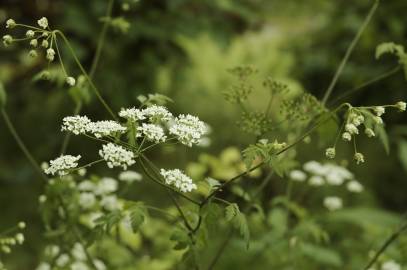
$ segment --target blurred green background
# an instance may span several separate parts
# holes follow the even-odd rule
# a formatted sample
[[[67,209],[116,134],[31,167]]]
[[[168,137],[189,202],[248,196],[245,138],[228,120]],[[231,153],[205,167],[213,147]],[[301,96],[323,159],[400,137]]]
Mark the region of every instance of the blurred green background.
[[[168,157],[178,157],[175,163],[186,167],[186,162],[196,160],[202,150],[217,157],[225,148],[233,146],[241,150],[254,139],[242,132],[236,124],[240,111],[224,101],[222,92],[232,84],[233,78],[226,70],[238,65],[253,65],[260,71],[255,75],[259,82],[269,75],[288,84],[292,89],[305,90],[321,98],[349,44],[371,6],[373,1],[274,0],[141,0],[137,1],[116,1],[112,17],[124,19],[114,27],[109,28],[106,41],[94,79],[105,97],[115,110],[138,103],[137,95],[160,92],[175,100],[169,106],[174,112],[196,114],[212,127],[211,144],[208,148],[170,153]],[[45,60],[28,58],[26,46],[15,46],[0,49],[0,79],[5,85],[9,98],[7,109],[23,139],[38,160],[45,161],[58,154],[63,135],[60,131],[60,122],[64,116],[72,114],[75,106],[63,83],[34,81],[32,77],[42,71]],[[14,142],[2,121],[0,121],[0,230],[25,219],[29,227],[26,244],[10,258],[18,269],[33,269],[43,244],[41,233],[43,229],[38,213],[38,198],[44,187]],[[389,133],[391,151],[388,156],[380,144],[365,140],[360,142],[359,148],[368,159],[364,166],[351,166],[357,177],[366,186],[366,193],[358,203],[362,206],[376,207],[394,213],[404,213],[407,207],[407,124],[405,114],[385,114],[386,129]],[[63,30],[73,44],[84,66],[90,69],[107,4],[103,0],[81,1],[42,0],[32,1],[6,0],[0,2],[0,24],[10,17],[21,23],[32,24],[42,16],[47,16],[52,27]],[[389,41],[405,45],[407,36],[407,2],[403,0],[383,1],[353,53],[335,89],[331,100],[348,90],[396,66],[398,61],[389,55],[379,61],[373,57],[377,44]],[[356,105],[392,104],[400,100],[407,100],[407,83],[402,71],[371,86],[344,100]],[[315,144],[301,146],[300,162],[323,159],[324,146],[318,151],[314,151]],[[108,117],[97,101],[93,99],[82,112],[100,120]],[[96,145],[88,145],[86,141],[74,138],[69,148],[70,153],[79,153],[85,146],[96,154]],[[267,103],[267,93],[259,89],[250,101],[253,108],[263,108]],[[65,62],[72,74],[80,73],[64,48]],[[235,266],[229,253],[219,269]],[[164,153],[154,158],[161,163],[171,163]],[[142,186],[132,196],[143,197]],[[160,194],[157,190],[157,197],[145,198],[152,201],[160,200]],[[274,193],[272,184],[269,189]],[[6,29],[2,27],[2,36]]]

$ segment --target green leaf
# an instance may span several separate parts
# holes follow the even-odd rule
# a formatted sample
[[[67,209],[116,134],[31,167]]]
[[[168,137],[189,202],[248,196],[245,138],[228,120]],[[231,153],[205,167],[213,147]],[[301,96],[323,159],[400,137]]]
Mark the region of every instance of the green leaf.
[[[5,107],[7,100],[7,96],[4,86],[2,82],[0,82],[0,109],[4,107]]]
[[[234,223],[235,227],[239,229],[240,234],[243,238],[246,243],[246,247],[247,249],[249,248],[250,238],[250,231],[247,222],[246,216],[242,213],[238,213],[235,219]]]
[[[135,233],[139,230],[140,226],[144,223],[147,213],[147,210],[143,204],[144,203],[134,203],[129,209],[130,220],[132,229]]]
[[[383,146],[387,155],[389,154],[390,150],[389,140],[387,134],[386,130],[385,129],[382,125],[376,125],[376,131],[375,129],[377,135]]]
[[[404,47],[400,45],[396,44],[392,42],[385,42],[387,43],[382,43],[377,46],[376,49],[375,55],[376,59],[378,59],[384,54],[388,54],[388,53],[397,55],[399,57],[404,54]]]
[[[317,262],[324,265],[331,266],[339,267],[343,265],[343,262],[339,254],[335,251],[324,247],[311,244],[307,243],[303,243],[302,245],[301,243],[301,251],[304,255]]]
[[[175,246],[174,247],[175,250],[182,250],[188,247],[191,243],[189,236],[187,231],[177,228],[173,231],[173,232],[170,238],[170,240],[177,242]]]
[[[235,203],[233,203],[229,205],[225,208],[225,216],[227,221],[232,221],[240,212],[238,205]]]
[[[123,217],[121,212],[119,211],[114,211],[101,217],[95,220],[96,225],[98,226],[98,225],[102,227],[106,232],[110,232],[113,227],[117,226],[120,221],[121,221]]]

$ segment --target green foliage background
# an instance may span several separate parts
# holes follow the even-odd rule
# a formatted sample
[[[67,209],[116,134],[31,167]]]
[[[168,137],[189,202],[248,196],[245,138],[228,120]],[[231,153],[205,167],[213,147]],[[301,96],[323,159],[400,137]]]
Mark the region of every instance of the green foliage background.
[[[237,65],[253,65],[259,70],[252,81],[257,87],[249,103],[254,109],[266,106],[268,93],[261,89],[261,80],[269,75],[288,84],[295,91],[306,90],[321,99],[346,49],[371,5],[371,1],[333,1],[311,0],[307,1],[247,0],[142,0],[129,2],[131,9],[125,12],[120,6],[127,1],[116,2],[112,16],[122,17],[129,25],[120,20],[117,27],[110,27],[100,62],[94,77],[96,83],[115,110],[136,104],[138,95],[158,92],[170,97],[176,102],[169,105],[174,112],[195,114],[212,126],[211,145],[206,151],[206,156],[199,155],[200,148],[186,153],[181,149],[157,154],[155,160],[164,164],[184,164],[195,161],[209,160],[213,171],[232,177],[237,170],[226,161],[254,140],[251,136],[241,132],[236,124],[240,111],[225,101],[222,94],[235,80],[226,70]],[[266,231],[255,223],[251,224],[254,236],[258,233],[264,236],[246,251],[241,241],[233,240],[218,265],[217,269],[266,269],[269,264],[275,269],[350,269],[365,262],[366,251],[379,244],[393,229],[407,205],[407,125],[405,114],[390,114],[385,117],[390,140],[390,155],[386,154],[383,148],[366,140],[358,143],[367,158],[365,166],[350,166],[367,190],[354,204],[358,207],[348,209],[337,215],[322,213],[302,226],[309,229],[322,219],[324,230],[329,230],[332,241],[325,249],[313,244],[301,245],[301,252],[292,252],[289,245],[277,243],[286,230],[288,220],[285,213],[277,209],[267,214],[274,230]],[[33,76],[42,70],[43,60],[29,60],[25,49],[1,48],[0,53],[0,79],[5,85],[8,92],[7,109],[26,143],[37,159],[44,161],[58,154],[60,141],[63,137],[59,127],[62,117],[73,113],[74,104],[61,79],[52,84],[32,80]],[[38,214],[38,197],[43,191],[43,186],[15,144],[2,121],[0,121],[0,229],[14,225],[18,220],[25,220],[29,227],[26,244],[9,258],[10,269],[33,269],[38,262],[40,248],[44,245],[42,224]],[[85,67],[90,68],[107,3],[103,1],[60,0],[24,1],[8,0],[0,3],[0,23],[10,18],[29,24],[46,15],[51,23],[68,35]],[[375,61],[374,54],[377,44],[389,41],[405,45],[407,33],[406,0],[382,1],[374,18],[360,40],[334,91],[333,100],[342,93],[396,66],[396,60],[390,56]],[[407,100],[406,79],[401,71],[345,99],[355,105],[393,103],[399,100]],[[140,264],[137,269],[167,269],[166,260],[175,254],[163,252],[172,245],[163,235],[153,247],[138,246]],[[144,192],[152,187],[142,183],[129,196],[157,203],[165,207],[168,203],[157,188]],[[315,151],[315,143],[320,139],[315,135],[311,144],[302,145],[299,150],[301,161],[324,159],[323,144],[320,151]],[[100,119],[107,117],[93,98],[83,111]],[[97,153],[96,147],[75,138],[68,151],[77,152],[86,147],[88,152]],[[146,235],[165,234],[169,229],[162,223],[156,222],[146,228]],[[282,184],[272,182],[261,198],[266,201],[280,193]],[[393,252],[407,264],[407,240],[404,236],[399,243],[403,248]],[[156,262],[143,265],[144,255],[157,251],[163,259],[155,258]],[[221,244],[223,231],[213,240],[215,246]],[[67,57],[66,64],[75,71],[73,60]],[[287,261],[300,261],[301,265],[287,266]],[[307,212],[313,212],[313,205],[305,203]],[[195,163],[190,164],[191,172],[200,167]],[[243,183],[243,188],[247,188],[257,183]],[[226,197],[236,195],[225,193]]]

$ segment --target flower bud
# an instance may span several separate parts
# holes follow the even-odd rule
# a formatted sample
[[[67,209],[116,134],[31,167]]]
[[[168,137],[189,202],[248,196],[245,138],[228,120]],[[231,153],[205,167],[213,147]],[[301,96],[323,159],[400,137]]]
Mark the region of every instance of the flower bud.
[[[32,39],[30,42],[30,46],[35,47],[39,46],[38,45],[38,40],[36,39]]]
[[[365,131],[366,136],[370,138],[375,136],[375,135],[374,131],[370,128],[366,128]]]
[[[15,27],[16,26],[16,22],[12,19],[8,19],[6,22],[6,28],[10,28],[11,29]]]
[[[327,148],[325,153],[326,157],[330,159],[334,159],[336,154],[336,152],[335,148],[331,147],[332,148]]]
[[[342,135],[342,139],[345,141],[351,141],[351,134],[348,132],[344,132]]]
[[[401,111],[405,111],[406,109],[406,102],[405,102],[400,101],[396,103],[396,107]]]
[[[365,162],[363,154],[362,154],[358,152],[354,154],[354,158],[357,164],[363,163]]]
[[[385,113],[385,108],[381,106],[377,106],[373,108],[373,109],[377,116],[379,116],[379,117]]]
[[[43,17],[37,21],[38,24],[41,28],[46,29],[48,26],[48,19],[45,17]]]
[[[34,37],[35,34],[33,30],[28,30],[26,33],[26,37],[30,38]]]

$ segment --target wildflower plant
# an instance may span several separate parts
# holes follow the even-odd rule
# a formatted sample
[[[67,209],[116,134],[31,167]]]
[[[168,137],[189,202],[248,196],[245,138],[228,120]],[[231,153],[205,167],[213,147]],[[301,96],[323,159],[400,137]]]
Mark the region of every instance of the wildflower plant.
[[[258,71],[252,66],[240,66],[229,70],[237,81],[223,92],[225,99],[241,109],[241,117],[237,123],[243,131],[254,136],[233,162],[240,164],[241,171],[229,179],[198,178],[183,164],[183,169],[159,166],[153,162],[152,153],[158,148],[164,148],[170,145],[189,149],[200,144],[209,131],[209,125],[196,116],[186,113],[176,114],[166,105],[172,100],[159,94],[138,97],[139,103],[116,111],[109,106],[78,59],[67,37],[59,30],[54,30],[45,16],[33,25],[21,24],[11,19],[6,21],[6,29],[12,31],[25,30],[24,36],[16,38],[10,33],[3,36],[4,46],[10,46],[17,42],[27,42],[30,57],[45,57],[47,68],[42,74],[43,79],[49,77],[49,66],[55,61],[62,70],[68,87],[80,89],[74,96],[81,108],[87,98],[84,88],[91,88],[111,119],[96,120],[78,111],[61,119],[61,132],[65,135],[59,155],[40,167],[16,132],[5,110],[7,98],[4,88],[0,86],[0,107],[7,126],[31,163],[46,183],[44,192],[38,199],[42,218],[49,240],[36,270],[61,269],[133,269],[138,262],[131,260],[118,265],[104,256],[103,250],[113,246],[119,250],[134,253],[134,248],[128,240],[143,231],[143,223],[156,224],[160,222],[152,212],[162,215],[169,225],[168,235],[169,247],[183,252],[167,264],[167,269],[176,269],[181,260],[183,269],[202,269],[205,263],[200,257],[212,243],[211,237],[220,231],[226,232],[226,239],[207,267],[212,269],[231,238],[237,233],[247,250],[254,241],[256,249],[265,250],[270,243],[262,241],[262,235],[271,235],[268,242],[282,241],[286,251],[299,246],[299,256],[313,254],[312,249],[331,254],[322,247],[329,242],[329,235],[315,217],[321,213],[337,212],[346,207],[355,195],[363,195],[364,186],[346,166],[332,161],[340,151],[338,141],[345,141],[344,148],[350,143],[354,154],[347,159],[354,159],[356,164],[368,163],[368,159],[358,147],[356,139],[379,137],[386,147],[387,139],[383,116],[389,110],[406,111],[406,102],[396,101],[389,105],[354,106],[347,102],[331,108],[325,104],[348,57],[344,59],[322,101],[305,91],[293,92],[288,84],[271,77],[263,80],[261,90],[269,93],[269,101],[263,110],[250,110],[248,99],[257,90],[252,82]],[[311,140],[314,132],[329,121],[335,121],[337,128],[335,139],[325,150],[317,150],[331,162],[301,161],[296,151],[298,145]],[[158,207],[139,200],[126,197],[126,191],[148,181],[163,190],[171,203],[170,207]],[[71,136],[96,142],[99,148],[97,152],[66,153]],[[315,197],[322,210],[315,215],[297,193],[299,188],[325,191]],[[0,234],[0,252],[8,253],[11,246],[24,242],[22,234],[8,235]],[[262,203],[260,194],[272,180],[281,181],[284,191]],[[66,45],[81,74],[75,76],[66,70],[59,46]],[[402,66],[406,63],[404,49],[394,44],[378,46],[378,58],[384,53],[394,53]],[[236,183],[256,171],[263,180],[252,190]],[[122,20],[110,16],[102,20],[105,24],[119,25],[120,31],[126,32],[128,25]],[[97,166],[113,170],[114,177],[89,173]],[[190,166],[201,170],[203,161],[211,164],[212,158],[207,156]],[[397,269],[397,263],[390,261],[381,263],[382,269]],[[262,225],[251,232],[250,223],[254,220],[261,220]],[[368,261],[373,266],[388,244]],[[233,201],[226,199],[221,193],[230,189]],[[407,228],[404,224],[398,233]],[[314,197],[303,191],[304,196]]]

